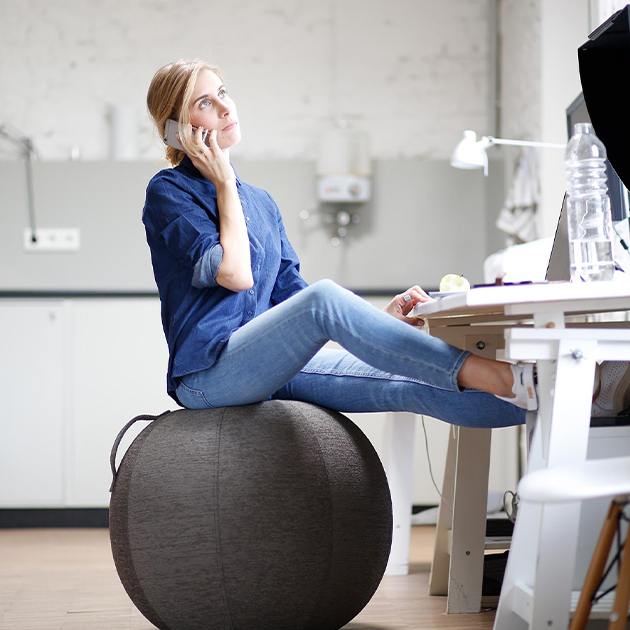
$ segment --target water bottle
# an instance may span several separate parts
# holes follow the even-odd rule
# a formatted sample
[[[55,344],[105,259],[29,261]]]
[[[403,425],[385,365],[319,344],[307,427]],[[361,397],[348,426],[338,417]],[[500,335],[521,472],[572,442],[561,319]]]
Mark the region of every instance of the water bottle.
[[[579,123],[574,126],[574,133],[566,147],[565,162],[567,181],[567,207],[571,278],[572,282],[585,282],[613,280],[614,264],[612,250],[612,226],[609,197],[607,193],[606,161],[606,151],[604,146],[595,134],[590,123]]]

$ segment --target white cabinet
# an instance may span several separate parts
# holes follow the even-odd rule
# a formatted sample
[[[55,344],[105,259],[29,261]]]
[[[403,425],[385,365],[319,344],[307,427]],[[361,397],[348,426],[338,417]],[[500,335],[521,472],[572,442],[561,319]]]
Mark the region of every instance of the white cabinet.
[[[0,394],[2,398],[0,456],[0,507],[108,507],[110,482],[109,453],[117,433],[128,420],[138,414],[157,414],[178,406],[166,393],[167,348],[161,326],[159,300],[155,298],[76,298],[51,301],[34,298],[0,300]],[[120,446],[121,454],[143,425],[139,423]]]
[[[66,321],[63,305],[61,301],[39,301],[33,304],[10,301],[0,304],[0,507],[59,506],[65,504],[65,414],[68,403],[64,386],[67,349],[64,344]]]
[[[127,421],[139,414],[158,414],[168,409],[177,409],[177,405],[166,393],[167,347],[161,324],[159,299],[86,299],[73,301],[70,315],[73,344],[71,362],[73,374],[71,379],[73,408],[68,415],[67,501],[69,506],[78,507],[108,506],[109,502],[109,487],[111,480],[109,456],[115,437]],[[118,451],[123,454],[132,437],[145,427],[146,423],[136,423]]]

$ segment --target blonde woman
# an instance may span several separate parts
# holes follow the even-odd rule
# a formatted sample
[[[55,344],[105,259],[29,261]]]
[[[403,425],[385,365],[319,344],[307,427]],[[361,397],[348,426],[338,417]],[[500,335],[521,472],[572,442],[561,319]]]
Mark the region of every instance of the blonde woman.
[[[272,398],[301,400],[348,412],[404,410],[436,417],[455,424],[478,427],[501,427],[524,422],[525,408],[536,409],[537,400],[532,365],[510,365],[477,357],[418,331],[419,320],[406,317],[415,304],[431,299],[418,285],[397,296],[381,311],[328,279],[308,285],[300,275],[298,258],[286,235],[279,210],[268,192],[242,182],[230,164],[229,151],[241,139],[241,123],[219,69],[205,62],[181,60],[158,69],[151,83],[147,97],[148,109],[162,138],[169,120],[175,121],[177,136],[165,150],[172,167],[159,172],[148,185],[143,217],[162,306],[162,319],[170,354],[167,379],[167,392],[185,408],[204,408],[249,404]],[[322,348],[330,339],[339,343],[344,350]]]

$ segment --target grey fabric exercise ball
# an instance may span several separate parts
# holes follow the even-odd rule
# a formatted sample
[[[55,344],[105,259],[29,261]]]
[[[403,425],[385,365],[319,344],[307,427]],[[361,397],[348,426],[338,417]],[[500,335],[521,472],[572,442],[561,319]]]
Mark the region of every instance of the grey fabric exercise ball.
[[[385,571],[392,538],[392,511],[389,490],[381,462],[366,436],[345,415],[307,403],[268,400],[260,404],[204,410],[181,410],[157,416],[133,441],[115,473],[115,453],[124,428],[112,450],[113,483],[110,510],[110,537],[116,568],[125,589],[138,609],[160,630],[337,630],[358,614],[371,599]]]

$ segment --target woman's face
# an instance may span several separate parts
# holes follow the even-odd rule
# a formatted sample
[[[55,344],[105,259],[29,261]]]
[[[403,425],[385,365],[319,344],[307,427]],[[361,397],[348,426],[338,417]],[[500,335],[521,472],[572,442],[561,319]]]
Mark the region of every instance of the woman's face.
[[[220,78],[212,71],[204,69],[199,72],[194,89],[189,112],[191,124],[196,127],[202,127],[207,130],[217,130],[217,144],[222,149],[227,149],[239,142],[241,136],[239,123],[235,105],[232,99],[228,96],[227,91]]]

